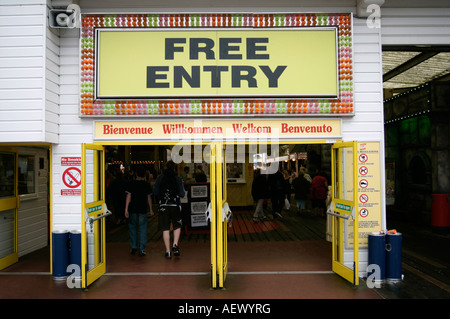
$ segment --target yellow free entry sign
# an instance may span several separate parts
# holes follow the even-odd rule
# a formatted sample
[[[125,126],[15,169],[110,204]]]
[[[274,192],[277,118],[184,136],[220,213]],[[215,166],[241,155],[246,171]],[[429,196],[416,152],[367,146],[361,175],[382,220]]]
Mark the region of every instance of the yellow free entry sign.
[[[301,97],[332,98],[338,95],[337,46],[337,32],[335,27],[318,28],[229,30],[146,30],[142,29],[124,30],[97,29],[97,58],[96,71],[97,81],[96,94],[98,98],[194,98],[283,97],[290,98]]]

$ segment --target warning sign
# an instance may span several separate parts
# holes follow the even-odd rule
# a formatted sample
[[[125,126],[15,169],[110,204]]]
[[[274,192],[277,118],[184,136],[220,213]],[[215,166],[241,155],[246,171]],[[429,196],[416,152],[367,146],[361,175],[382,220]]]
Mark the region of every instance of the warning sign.
[[[367,162],[368,158],[367,154],[360,154],[359,156],[359,160],[362,164],[363,163]]]
[[[358,211],[361,218],[359,221],[359,237],[360,245],[364,246],[368,244],[368,233],[381,230],[381,184],[380,149],[380,144],[377,142],[360,142],[358,145],[358,186],[359,184],[358,195],[359,200],[358,205]]]
[[[360,180],[359,184],[361,188],[367,188],[368,184],[368,181],[365,179],[361,179],[363,180]]]
[[[81,186],[81,171],[79,168],[75,167],[72,167],[68,168],[64,171],[62,179],[65,186],[72,189]]]
[[[367,175],[368,173],[368,168],[365,166],[363,166],[359,168],[359,171],[360,175]]]
[[[81,157],[62,157],[61,160],[62,173],[61,176],[62,181],[61,186],[61,196],[81,196]]]
[[[360,216],[364,218],[368,216],[369,213],[367,209],[365,208],[361,209],[359,212]]]
[[[367,194],[361,194],[359,197],[360,202],[363,203],[367,203],[369,199]]]

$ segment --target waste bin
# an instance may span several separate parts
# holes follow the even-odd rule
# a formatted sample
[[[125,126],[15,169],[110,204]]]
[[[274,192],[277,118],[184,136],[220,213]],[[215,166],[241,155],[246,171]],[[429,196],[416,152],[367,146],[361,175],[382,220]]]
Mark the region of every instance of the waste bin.
[[[386,237],[386,281],[398,281],[402,279],[402,253],[401,249],[402,245],[402,233],[397,233],[393,234],[387,234]]]
[[[69,231],[52,231],[52,273],[53,279],[58,280],[64,280],[67,276],[67,268],[69,264]]]
[[[450,194],[432,194],[433,200],[431,206],[431,226],[437,230],[444,230],[450,228]]]
[[[74,264],[78,266],[80,270],[81,268],[81,232],[79,231],[71,231],[70,234],[70,264]]]
[[[385,234],[377,233],[372,233],[368,235],[368,265],[378,265],[380,269],[380,274],[373,273],[376,271],[371,266],[368,271],[366,276],[375,275],[375,281],[380,281],[380,282],[385,280],[386,272],[386,238]]]

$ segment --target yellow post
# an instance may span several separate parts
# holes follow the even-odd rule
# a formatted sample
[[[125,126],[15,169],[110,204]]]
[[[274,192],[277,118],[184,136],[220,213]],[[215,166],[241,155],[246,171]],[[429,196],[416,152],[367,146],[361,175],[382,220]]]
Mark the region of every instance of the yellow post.
[[[210,183],[211,215],[210,229],[211,247],[211,287],[216,289],[217,285],[217,253],[216,230],[217,217],[216,210],[217,212],[216,201],[216,163],[215,156],[216,158],[215,148],[214,144],[210,144]]]

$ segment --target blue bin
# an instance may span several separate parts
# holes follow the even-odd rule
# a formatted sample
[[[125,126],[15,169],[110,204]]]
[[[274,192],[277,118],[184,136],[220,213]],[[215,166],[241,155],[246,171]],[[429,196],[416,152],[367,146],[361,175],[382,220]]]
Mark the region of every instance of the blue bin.
[[[68,276],[67,269],[69,262],[69,231],[54,231],[52,234],[52,272],[53,278],[57,280],[60,279],[64,279]]]
[[[71,231],[70,234],[70,264],[74,265],[72,264],[78,265],[78,266],[81,271],[81,232],[79,231]]]
[[[384,281],[386,274],[386,236],[383,234],[368,234],[368,265],[378,265],[380,268],[380,274],[375,274],[376,276],[375,281]],[[375,270],[369,269],[372,271],[368,271],[367,276],[374,274]]]
[[[401,249],[402,245],[402,233],[397,233],[395,234],[387,234],[386,239],[386,279],[389,281],[398,281],[402,279],[402,253]]]

